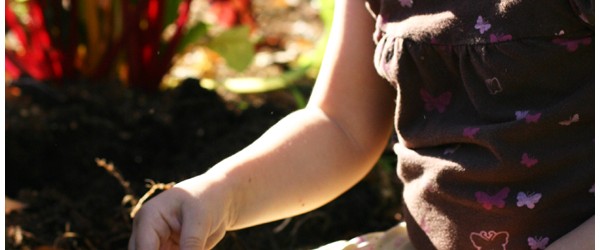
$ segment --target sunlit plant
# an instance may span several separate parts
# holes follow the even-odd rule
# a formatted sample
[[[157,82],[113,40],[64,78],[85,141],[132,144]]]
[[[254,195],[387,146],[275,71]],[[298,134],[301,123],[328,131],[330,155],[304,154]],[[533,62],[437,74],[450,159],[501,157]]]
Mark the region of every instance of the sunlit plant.
[[[93,80],[119,79],[128,86],[153,91],[158,89],[162,78],[172,65],[174,56],[191,44],[203,39],[209,47],[223,57],[231,68],[241,71],[250,64],[254,52],[249,36],[255,25],[252,15],[249,0],[199,0],[207,1],[216,18],[216,23],[208,23],[201,21],[191,22],[190,11],[192,0],[102,0],[78,1],[66,0],[7,0],[5,4],[6,38],[5,55],[5,72],[8,80],[26,76],[42,81],[60,83],[66,80],[88,79]],[[210,32],[217,27],[220,32]],[[234,54],[237,60],[231,59]]]

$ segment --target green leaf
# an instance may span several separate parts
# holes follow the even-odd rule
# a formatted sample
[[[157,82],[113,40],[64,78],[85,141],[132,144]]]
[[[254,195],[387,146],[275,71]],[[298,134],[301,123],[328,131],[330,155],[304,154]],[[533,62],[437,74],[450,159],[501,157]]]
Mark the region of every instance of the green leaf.
[[[315,48],[311,52],[302,54],[298,59],[298,64],[302,66],[306,66],[310,67],[307,73],[311,77],[316,78],[321,66],[322,61],[324,56],[330,30],[332,25],[333,19],[335,0],[320,0],[319,3],[320,13],[320,17],[323,22],[324,28],[323,33]]]
[[[181,2],[181,0],[167,0],[169,1],[164,1],[163,10],[163,28],[174,22],[179,13],[178,14],[178,9]]]
[[[299,67],[285,72],[279,76],[267,77],[263,78],[259,77],[251,77],[229,78],[225,80],[223,84],[226,89],[239,94],[260,93],[292,87],[293,87],[293,83],[305,75],[307,68],[303,67]],[[299,106],[304,105],[302,101],[297,99]]]
[[[298,87],[299,86],[291,86],[290,89],[292,95],[296,103],[296,107],[299,109],[306,107],[307,103],[307,101],[306,99]]]
[[[210,42],[208,47],[216,52],[224,58],[228,66],[233,69],[238,71],[242,71],[248,67],[252,63],[255,51],[253,42],[250,39],[250,28],[247,26],[238,26],[227,30],[218,35]]]
[[[184,33],[182,38],[178,45],[177,50],[179,52],[181,52],[187,46],[192,43],[199,41],[202,37],[206,36],[208,31],[208,27],[207,23],[199,22]]]
[[[335,1],[333,0],[320,0],[320,16],[326,29],[329,30],[331,27],[333,21],[333,17]]]
[[[229,78],[225,80],[223,84],[226,89],[235,93],[242,94],[257,93],[261,93],[286,88],[287,84],[283,78],[277,77],[262,78],[258,77],[240,77],[238,78]]]

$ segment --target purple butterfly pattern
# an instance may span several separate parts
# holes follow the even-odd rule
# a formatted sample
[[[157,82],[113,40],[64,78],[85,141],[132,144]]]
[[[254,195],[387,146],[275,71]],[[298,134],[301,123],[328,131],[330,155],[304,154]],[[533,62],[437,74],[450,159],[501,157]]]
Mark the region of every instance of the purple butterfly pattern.
[[[520,207],[526,206],[527,208],[531,209],[535,208],[536,204],[539,202],[542,197],[542,193],[534,193],[528,194],[523,192],[519,192],[517,195],[517,206]]]
[[[541,115],[541,113],[537,113],[533,114],[529,115],[529,114],[525,116],[526,123],[536,123],[538,122]]]
[[[525,166],[529,168],[530,168],[538,163],[538,159],[535,158],[531,156],[527,153],[523,153],[521,158],[521,162],[520,163]]]
[[[499,249],[506,250],[506,246],[509,241],[509,233],[505,231],[495,232],[497,231],[482,231],[480,232],[472,232],[470,235],[470,240],[474,247],[478,250],[495,250]]]
[[[505,187],[495,194],[491,195],[485,192],[479,191],[476,192],[475,195],[477,202],[481,204],[486,210],[490,210],[495,206],[498,208],[504,208],[505,206],[505,200],[508,196],[510,189],[507,187]]]
[[[547,237],[528,237],[528,245],[529,245],[531,250],[542,250],[546,248],[549,242],[549,238]]]
[[[479,30],[480,34],[484,34],[485,32],[491,28],[491,24],[484,20],[482,16],[478,16],[478,18],[475,26],[474,27]]]
[[[530,111],[528,110],[520,110],[522,111],[517,111],[515,112],[516,120],[525,120],[526,123],[537,123],[539,120],[542,114],[541,112],[535,113],[530,113]]]
[[[490,34],[490,38],[489,38],[491,43],[494,43],[508,41],[512,40],[512,35],[508,34]]]
[[[440,113],[444,113],[451,100],[452,94],[451,92],[445,92],[436,97],[432,95],[427,91],[425,89],[421,89],[420,92],[421,97],[425,105],[425,110],[430,111],[436,110],[436,111]]]
[[[474,137],[480,130],[480,128],[474,127],[468,127],[463,129],[463,136],[468,137],[466,138],[474,139]]]
[[[522,110],[520,111],[515,111],[516,120],[522,120],[526,118],[526,117],[529,113],[529,111],[527,110]]]
[[[590,45],[592,42],[592,38],[588,37],[585,38],[577,39],[554,38],[553,43],[560,45],[565,47],[567,51],[572,52],[576,51],[579,47],[581,45],[585,45],[583,46]]]

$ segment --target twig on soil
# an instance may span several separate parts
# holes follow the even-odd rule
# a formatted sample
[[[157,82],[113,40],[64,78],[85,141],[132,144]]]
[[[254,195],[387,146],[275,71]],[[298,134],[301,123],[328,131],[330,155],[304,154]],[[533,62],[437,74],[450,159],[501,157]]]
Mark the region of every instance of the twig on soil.
[[[137,213],[141,208],[142,204],[156,192],[156,190],[166,190],[172,188],[175,184],[175,182],[167,183],[157,183],[152,180],[147,180],[149,189],[138,201],[131,187],[129,182],[125,180],[121,174],[115,167],[113,163],[108,162],[104,159],[96,158],[95,160],[97,165],[103,168],[109,172],[112,176],[116,178],[124,189],[126,194],[123,198],[122,204],[130,203],[133,207],[130,213],[130,218],[134,218]]]
[[[87,247],[86,249],[94,250],[97,249],[88,238],[82,236],[75,232],[71,230],[71,224],[67,221],[65,225],[65,230],[63,234],[55,238],[53,245],[51,249],[68,249],[65,247],[68,246],[69,242],[72,241],[80,242],[83,241],[83,242]],[[70,243],[73,244],[75,243]]]
[[[23,230],[20,225],[16,225],[14,226],[10,226],[6,227],[6,236],[7,238],[12,240],[12,243],[16,246],[20,246],[25,238],[34,238],[34,235],[30,232]]]
[[[129,182],[125,180],[121,173],[117,170],[113,163],[109,162],[108,163],[105,159],[97,158],[95,160],[98,166],[103,168],[109,172],[112,176],[116,178],[124,189],[126,194],[123,199],[123,204],[129,203],[133,206],[137,205],[138,201],[135,197],[135,194],[132,189]]]
[[[156,183],[152,180],[147,180],[148,184],[147,186],[150,188],[139,200],[135,205],[130,213],[130,218],[134,218],[144,202],[153,195],[156,190],[167,190],[171,188],[175,185],[175,182],[167,183],[168,184],[160,183]]]

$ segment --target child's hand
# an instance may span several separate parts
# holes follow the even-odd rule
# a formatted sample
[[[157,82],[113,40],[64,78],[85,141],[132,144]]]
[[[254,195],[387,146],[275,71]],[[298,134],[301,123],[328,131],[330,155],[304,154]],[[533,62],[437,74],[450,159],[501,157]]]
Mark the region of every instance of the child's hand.
[[[209,180],[205,177],[199,176],[180,183],[173,188],[162,193],[147,202],[137,214],[134,220],[132,234],[129,241],[129,250],[166,249],[211,249],[223,238],[227,229],[232,225],[231,198],[224,190],[219,182]]]

